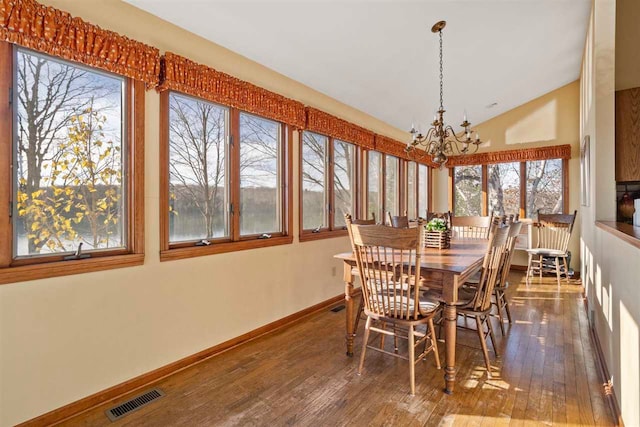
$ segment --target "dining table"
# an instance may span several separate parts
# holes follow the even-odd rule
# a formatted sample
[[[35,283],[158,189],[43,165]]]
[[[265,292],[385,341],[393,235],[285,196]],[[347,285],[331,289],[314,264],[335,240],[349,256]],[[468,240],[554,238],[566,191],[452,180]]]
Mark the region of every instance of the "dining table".
[[[421,286],[427,287],[430,293],[438,297],[444,304],[443,313],[445,353],[445,362],[444,373],[445,387],[444,391],[448,394],[452,394],[454,390],[456,373],[455,362],[455,356],[457,328],[457,316],[458,290],[464,283],[481,269],[487,246],[487,240],[479,239],[458,239],[454,238],[447,249],[423,248],[421,256]],[[351,251],[335,255],[334,257],[343,261],[343,279],[345,283],[345,298],[346,352],[347,356],[353,356],[354,339],[360,315],[359,311],[355,313],[354,298],[358,295],[354,285],[354,279],[359,275],[356,263],[355,255]]]

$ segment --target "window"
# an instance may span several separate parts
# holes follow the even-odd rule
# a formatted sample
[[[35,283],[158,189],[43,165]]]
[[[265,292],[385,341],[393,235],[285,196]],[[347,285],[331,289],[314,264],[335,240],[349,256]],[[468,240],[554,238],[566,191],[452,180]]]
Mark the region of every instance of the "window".
[[[385,177],[384,181],[385,185],[385,198],[384,213],[389,212],[395,216],[400,214],[399,209],[400,203],[399,199],[400,197],[399,184],[400,186],[399,177],[400,176],[399,169],[400,162],[398,158],[393,156],[385,155]]]
[[[429,178],[429,168],[425,165],[419,164],[418,167],[418,216],[426,218],[426,214],[429,209],[428,203],[429,189],[428,176]]]
[[[10,155],[3,156],[1,168],[8,168],[12,157],[15,167],[11,168],[12,207],[11,222],[3,220],[3,233],[11,238],[2,241],[3,262],[0,267],[13,267],[79,259],[73,254],[81,247],[82,256],[98,260],[83,263],[78,272],[117,267],[119,262],[99,260],[108,256],[139,254],[135,260],[122,263],[129,265],[142,263],[142,247],[137,234],[141,229],[142,197],[134,197],[136,191],[143,192],[133,178],[141,163],[129,155],[137,148],[129,135],[140,132],[130,118],[133,109],[143,108],[143,85],[123,77],[2,43],[2,50],[9,63],[13,63],[13,135]],[[38,270],[32,268],[30,278],[45,277],[67,274],[70,265],[64,262]],[[16,280],[20,280],[20,271],[14,272]]]
[[[526,150],[527,155],[542,160],[508,161],[514,158],[522,158],[522,150],[517,150],[500,153],[491,153],[491,157],[501,157],[502,162],[484,165],[454,166],[450,172],[454,191],[453,204],[454,214],[460,216],[473,215],[519,215],[523,217],[536,219],[538,210],[547,213],[562,213],[568,210],[566,188],[568,158],[572,147],[565,145]],[[552,158],[553,154],[563,156],[562,158]]]
[[[418,188],[417,171],[417,163],[413,162],[407,162],[407,215],[411,218],[417,218],[418,214],[417,210],[417,192]]]
[[[167,162],[163,164],[161,181],[165,191],[161,220],[163,229],[161,261],[259,247],[290,243],[288,215],[289,194],[286,190],[287,150],[285,126],[278,122],[176,92],[166,91],[161,93],[161,114],[166,126],[162,144],[167,155]]]
[[[310,240],[335,235],[344,235],[345,227],[344,214],[349,213],[356,216],[356,161],[357,151],[355,145],[347,142],[332,138],[312,132],[304,131],[301,138],[301,236],[301,240]]]
[[[540,210],[544,213],[562,213],[564,209],[563,206],[563,161],[560,159],[549,159],[551,160],[530,161],[526,162],[526,192],[527,196],[526,207],[526,213],[527,217],[537,217],[537,211]]]
[[[489,207],[488,211],[495,215],[515,215],[520,213],[520,163],[514,162],[512,163],[501,163],[493,165],[488,165],[487,172]]]
[[[369,151],[367,154],[368,163],[367,164],[367,218],[371,218],[372,214],[375,214],[377,220],[380,221],[384,220],[381,186],[382,168],[382,154],[374,151]]]
[[[454,216],[478,216],[482,215],[482,166],[466,166],[454,167]]]

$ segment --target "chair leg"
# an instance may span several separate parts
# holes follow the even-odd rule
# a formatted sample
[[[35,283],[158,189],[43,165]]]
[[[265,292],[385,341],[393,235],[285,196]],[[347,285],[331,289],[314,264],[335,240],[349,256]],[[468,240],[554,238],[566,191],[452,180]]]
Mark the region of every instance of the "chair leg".
[[[505,334],[502,311],[502,294],[500,290],[494,289],[494,296],[496,300],[496,306],[499,322],[502,335],[504,336]]]
[[[361,296],[354,325],[354,333],[357,333],[358,328],[360,320],[360,318],[364,310],[364,297],[362,294]]]
[[[491,318],[488,314],[485,318],[488,326],[489,334],[489,335],[491,339],[495,355],[498,356],[499,354],[498,352],[492,325]]]
[[[408,339],[409,360],[410,370],[410,381],[411,395],[414,396],[415,394],[415,351],[414,330],[414,326],[409,324]]]
[[[369,339],[371,322],[372,321],[370,317],[367,317],[363,339],[363,343],[362,348],[360,362],[357,373],[360,375],[362,371],[364,363],[368,339]]]
[[[532,268],[532,258],[533,258],[532,254],[528,254],[528,263],[526,277],[526,282],[525,280],[527,287],[530,283],[530,277],[533,273]]]
[[[393,324],[394,340],[394,351],[397,355],[398,353],[398,342],[397,327],[396,323]]]
[[[441,369],[441,365],[440,361],[439,352],[437,344],[437,340],[435,334],[435,330],[433,322],[433,319],[430,319],[429,322],[428,326],[430,331],[430,338],[433,348],[434,355],[437,369]]]
[[[386,334],[380,334],[380,349],[384,349],[384,341],[385,343]],[[382,322],[381,325],[381,329],[386,330],[386,322]]]
[[[560,269],[559,258],[557,257],[555,257],[555,266],[557,279],[558,287],[561,285],[560,280]]]
[[[491,378],[491,367],[487,347],[485,339],[484,330],[484,326],[481,321],[479,316],[476,316],[476,327],[483,353],[487,370],[488,377]]]
[[[568,267],[567,262],[567,258],[565,257],[562,258],[563,261],[565,273],[565,277],[567,282],[567,284],[569,284]]]
[[[539,266],[539,279],[542,280],[543,267],[544,263],[544,257],[541,255],[538,256]]]
[[[505,293],[504,295],[503,293],[505,312],[506,310],[507,317],[509,324],[512,324],[513,322],[511,314],[508,300]]]

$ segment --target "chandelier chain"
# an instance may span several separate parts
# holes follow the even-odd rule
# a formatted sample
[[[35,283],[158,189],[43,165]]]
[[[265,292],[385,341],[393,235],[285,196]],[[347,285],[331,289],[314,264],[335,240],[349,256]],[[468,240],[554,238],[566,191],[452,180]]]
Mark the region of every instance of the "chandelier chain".
[[[440,75],[439,73],[440,85],[440,110],[443,110],[443,43],[442,30],[440,30],[439,33],[439,42],[440,48],[439,55]]]

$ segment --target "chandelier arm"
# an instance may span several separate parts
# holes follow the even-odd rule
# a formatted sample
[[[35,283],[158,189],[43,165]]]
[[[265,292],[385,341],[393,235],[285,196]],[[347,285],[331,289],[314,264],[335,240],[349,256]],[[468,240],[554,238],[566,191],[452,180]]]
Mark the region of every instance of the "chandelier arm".
[[[454,130],[449,124],[446,128],[447,131],[449,131],[451,136],[459,143],[467,143],[466,137],[466,133],[464,133],[465,136],[463,140],[459,139]],[[471,143],[473,141],[468,141],[468,143]]]

